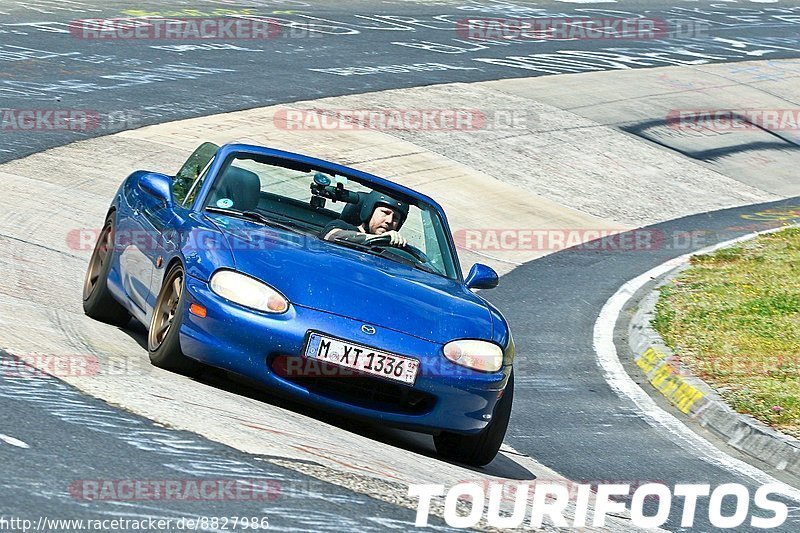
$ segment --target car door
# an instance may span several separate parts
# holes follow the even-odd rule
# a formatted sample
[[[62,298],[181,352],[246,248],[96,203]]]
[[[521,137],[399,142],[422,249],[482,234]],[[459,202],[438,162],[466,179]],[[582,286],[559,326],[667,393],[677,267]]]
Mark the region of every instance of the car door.
[[[148,202],[149,196],[138,185],[138,180],[134,180],[125,188],[124,195],[125,207],[120,210],[117,231],[117,241],[121,249],[119,259],[121,279],[123,287],[131,302],[144,312],[146,308],[146,302],[151,282],[152,270],[149,257],[155,236],[152,231],[147,230],[144,221],[143,213],[153,209]]]
[[[163,271],[166,262],[165,258],[170,256],[179,243],[179,239],[174,229],[176,214],[174,206],[165,206],[151,196],[145,194],[140,213],[140,219],[146,239],[141,239],[144,246],[140,249],[141,255],[144,259],[143,267],[147,272],[143,279],[147,280],[146,290],[141,295],[143,306],[148,312],[154,305],[160,285],[155,283],[154,274]]]

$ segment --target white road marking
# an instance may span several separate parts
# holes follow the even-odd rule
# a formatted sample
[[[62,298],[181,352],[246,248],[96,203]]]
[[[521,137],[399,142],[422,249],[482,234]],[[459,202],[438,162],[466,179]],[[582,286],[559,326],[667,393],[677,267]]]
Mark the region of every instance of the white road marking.
[[[786,228],[783,227],[751,234],[715,245],[671,260],[627,282],[606,302],[599,315],[594,328],[594,347],[598,361],[604,371],[606,381],[619,396],[626,397],[634,402],[644,416],[644,420],[656,429],[666,432],[673,442],[693,452],[699,458],[736,474],[745,475],[760,484],[782,483],[771,475],[745,462],[730,456],[690,429],[674,416],[661,408],[654,401],[627,373],[619,359],[614,341],[614,329],[623,308],[638,290],[652,280],[689,261],[691,256],[709,253],[721,248],[752,239],[759,235],[779,231]],[[795,500],[800,502],[800,490],[786,485],[783,493]]]
[[[0,441],[4,441],[6,443],[17,447],[26,449],[31,447],[26,443],[13,437],[0,433]]]

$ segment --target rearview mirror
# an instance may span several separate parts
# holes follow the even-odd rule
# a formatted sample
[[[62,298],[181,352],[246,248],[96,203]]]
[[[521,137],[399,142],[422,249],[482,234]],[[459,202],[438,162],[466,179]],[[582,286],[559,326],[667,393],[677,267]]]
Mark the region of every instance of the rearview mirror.
[[[159,202],[165,207],[170,207],[172,204],[171,178],[163,174],[148,172],[140,176],[138,182],[139,188],[144,192],[151,196]]]
[[[491,267],[478,263],[473,265],[465,281],[466,286],[470,289],[490,289],[496,287],[499,281],[498,275]]]

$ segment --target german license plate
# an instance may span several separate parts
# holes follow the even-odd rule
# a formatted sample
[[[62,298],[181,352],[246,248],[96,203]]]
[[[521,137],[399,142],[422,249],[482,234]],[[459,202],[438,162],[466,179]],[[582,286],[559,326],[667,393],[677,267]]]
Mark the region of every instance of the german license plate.
[[[310,333],[304,356],[355,370],[363,373],[401,382],[410,385],[414,383],[419,369],[419,360],[379,351],[368,347],[321,335],[317,333]]]

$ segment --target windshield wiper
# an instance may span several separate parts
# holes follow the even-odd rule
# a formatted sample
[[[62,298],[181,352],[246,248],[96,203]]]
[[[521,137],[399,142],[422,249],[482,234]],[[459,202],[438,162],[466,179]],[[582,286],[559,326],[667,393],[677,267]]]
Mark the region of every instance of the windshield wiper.
[[[339,240],[335,238],[328,242],[331,242],[379,256],[400,263],[408,265],[425,272],[441,275],[442,274],[429,266],[422,263],[405,258],[393,253],[389,247],[376,245],[371,245],[364,243],[357,243],[343,239]]]
[[[393,248],[382,248],[379,255],[413,267],[422,271],[439,275],[441,275],[441,273],[424,263],[406,258],[393,253],[392,252]]]
[[[358,243],[342,239],[338,239],[334,238],[327,242],[333,242],[333,243],[374,254],[375,255],[381,255],[384,248],[375,245],[371,245],[364,243]]]
[[[412,265],[415,268],[423,271],[429,273],[435,274],[441,276],[442,276],[442,273],[432,267],[428,266],[428,265],[423,263],[413,262]]]
[[[238,211],[210,206],[205,208],[206,211],[213,213],[217,213],[258,222],[265,225],[278,227],[295,233],[302,233],[297,227],[271,218],[259,212],[250,210],[242,211]]]

